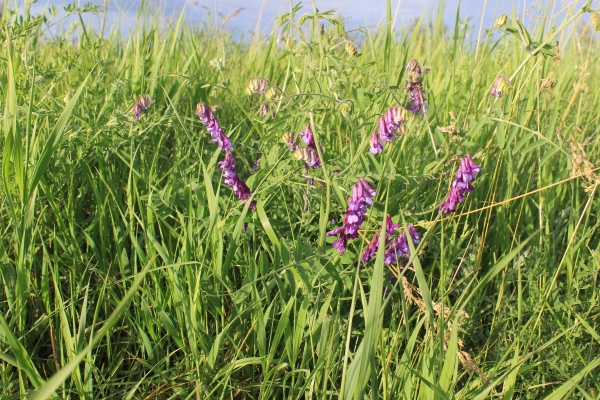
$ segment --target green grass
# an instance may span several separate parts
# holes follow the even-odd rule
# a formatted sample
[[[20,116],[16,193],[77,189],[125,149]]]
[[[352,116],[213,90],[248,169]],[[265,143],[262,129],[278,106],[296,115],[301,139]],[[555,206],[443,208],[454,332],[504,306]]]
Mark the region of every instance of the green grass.
[[[426,14],[409,28],[392,29],[390,3],[387,22],[376,30],[346,33],[341,22],[322,10],[296,9],[279,19],[280,30],[246,44],[215,28],[187,26],[183,15],[166,29],[143,8],[131,36],[113,30],[106,38],[89,29],[47,37],[43,20],[32,16],[19,19],[5,11],[1,31],[2,178],[0,184],[0,397],[5,398],[370,398],[392,399],[569,398],[596,399],[600,394],[600,231],[597,164],[599,158],[600,74],[599,34],[581,18],[585,10],[569,7],[564,23],[552,17],[554,2],[544,1],[520,27],[515,14],[506,28],[481,31],[464,22],[458,9],[454,25],[444,25],[440,16]],[[369,140],[386,108],[407,103],[405,66],[412,57],[431,68],[424,81],[430,113],[410,118],[406,134],[375,156],[369,153]],[[384,265],[382,251],[373,263],[357,270],[354,263],[388,214],[404,227],[413,222],[425,239],[411,251],[418,256],[394,286],[387,283],[393,271]],[[194,113],[200,101],[210,105],[234,144],[237,171],[254,192],[256,211],[239,201],[223,182],[217,163],[224,157]],[[378,190],[361,234],[341,256],[325,234],[344,213],[352,186],[362,176]],[[469,152],[483,168],[465,202],[450,216],[437,214],[458,166],[458,159]],[[281,141],[284,132],[300,132],[310,122],[322,148],[323,167],[306,172]],[[500,100],[488,95],[498,73],[511,77],[512,90]],[[141,122],[132,118],[135,99],[145,93],[155,100]],[[274,89],[268,96],[244,92],[253,77],[265,77]],[[267,100],[276,118],[261,119],[260,107]],[[346,37],[360,48],[357,57],[345,52]],[[550,77],[555,85],[542,91],[543,80]],[[384,298],[384,284],[393,292]]]

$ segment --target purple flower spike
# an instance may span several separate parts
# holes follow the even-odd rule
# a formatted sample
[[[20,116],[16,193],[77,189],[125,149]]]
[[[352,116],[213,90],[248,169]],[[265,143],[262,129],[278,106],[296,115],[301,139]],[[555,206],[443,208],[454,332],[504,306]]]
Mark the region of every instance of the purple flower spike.
[[[386,142],[390,142],[397,138],[397,136],[403,135],[401,131],[399,135],[396,135],[396,133],[401,126],[408,118],[408,114],[406,109],[402,107],[393,107],[388,109],[384,115],[380,117],[380,129],[379,134],[382,141]]]
[[[224,132],[209,106],[208,106],[203,103],[198,103],[197,108],[196,114],[200,119],[205,126],[207,130],[211,135],[212,139],[212,142],[217,142],[220,147],[224,150],[233,150],[233,146],[230,140]]]
[[[134,114],[137,120],[141,120],[142,117],[145,110],[147,110],[150,104],[154,103],[154,101],[150,96],[146,94],[139,97],[134,107]]]
[[[349,203],[348,208],[344,216],[344,225],[329,232],[327,232],[327,236],[339,235],[339,239],[333,243],[333,247],[343,254],[348,239],[354,239],[358,237],[358,232],[364,220],[368,205],[372,205],[372,199],[375,195],[375,190],[361,177],[353,187],[352,195],[349,199]]]
[[[474,182],[476,174],[481,170],[480,166],[476,165],[468,153],[467,156],[461,159],[461,164],[452,185],[452,187],[447,198],[439,207],[439,211],[448,214],[456,211],[457,204],[464,201],[465,197],[464,198],[465,193],[470,193],[473,189],[472,182]]]
[[[426,103],[425,92],[423,88],[423,78],[422,76],[425,71],[421,67],[416,59],[412,59],[406,67],[407,75],[406,81],[408,85],[404,89],[410,92],[409,102],[412,103],[407,108],[415,114],[420,112],[427,113],[428,104]]]
[[[379,247],[380,238],[378,233],[376,233],[372,241],[365,248],[362,255],[362,264],[366,264],[375,257]],[[390,215],[388,213],[386,220],[386,231],[385,244],[387,245],[390,238],[396,234],[396,230],[401,226],[393,223]]]
[[[400,235],[393,240],[390,245],[385,254],[384,261],[384,265],[390,265],[396,263],[397,259],[403,256],[410,255],[410,250],[407,238],[406,231],[402,231]],[[415,246],[419,244],[421,240],[421,236],[416,230],[413,224],[408,224],[408,230],[412,241]]]
[[[232,152],[230,150],[226,150],[224,160],[219,162],[219,168],[223,173],[223,177],[226,184],[233,189],[235,195],[241,200],[246,200],[251,197],[252,193],[246,183],[237,176],[236,169]],[[250,206],[251,209],[255,210],[254,200]]]
[[[383,150],[383,145],[379,140],[379,138],[376,132],[373,132],[372,137],[371,144],[370,153],[375,154],[381,153]]]

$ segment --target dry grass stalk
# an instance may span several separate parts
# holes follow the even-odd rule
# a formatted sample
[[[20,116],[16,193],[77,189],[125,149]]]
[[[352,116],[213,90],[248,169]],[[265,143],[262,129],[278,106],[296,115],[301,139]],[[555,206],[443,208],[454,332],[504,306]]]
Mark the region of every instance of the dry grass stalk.
[[[409,304],[416,305],[422,313],[426,313],[426,307],[421,297],[418,289],[411,285],[405,277],[401,276],[402,285],[405,298]],[[468,352],[459,349],[457,353],[459,359],[465,370],[476,373],[484,382],[488,382],[488,378],[482,371],[475,362],[472,357]],[[451,309],[445,306],[444,307],[439,303],[433,302],[432,306],[435,313],[438,317],[443,313],[444,317],[447,322],[448,330],[446,330],[444,337],[444,347],[446,347],[450,339],[452,326],[452,320],[450,319]],[[462,310],[458,310],[455,314],[457,330],[461,325],[461,320],[470,318],[469,314]],[[457,339],[458,348],[461,349],[465,346],[461,338]]]
[[[572,169],[572,176],[583,175],[583,181],[582,186],[587,193],[591,192],[596,185],[600,184],[600,180],[596,174],[593,171],[595,167],[588,159],[587,154],[584,148],[584,145],[575,141],[570,142],[573,166]]]

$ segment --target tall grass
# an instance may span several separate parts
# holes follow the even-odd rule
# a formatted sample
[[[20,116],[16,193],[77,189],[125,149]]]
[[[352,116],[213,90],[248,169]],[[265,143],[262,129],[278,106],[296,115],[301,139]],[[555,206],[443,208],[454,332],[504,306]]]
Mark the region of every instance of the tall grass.
[[[233,41],[226,31],[186,26],[184,15],[164,30],[141,9],[137,26],[128,37],[115,31],[106,37],[80,25],[75,35],[45,35],[45,21],[35,16],[20,18],[5,10],[1,35],[3,50],[0,73],[3,115],[0,246],[0,393],[2,398],[429,398],[598,398],[600,354],[600,250],[597,160],[600,106],[600,57],[597,32],[580,18],[589,10],[570,6],[561,16],[551,14],[561,5],[547,0],[539,6],[540,17],[522,26],[514,14],[506,27],[476,34],[458,9],[453,27],[436,16],[425,15],[408,28],[392,30],[390,3],[386,23],[378,29],[347,32],[333,13],[295,7],[279,19],[277,32],[249,43]],[[369,154],[369,141],[387,107],[406,104],[405,67],[412,57],[431,68],[424,81],[429,112],[409,119],[406,135],[386,146],[380,155]],[[384,266],[382,246],[375,261],[358,269],[355,264],[365,246],[382,227],[386,213],[404,227],[413,222],[423,237],[419,245],[411,243],[411,267]],[[224,157],[193,112],[200,101],[210,105],[234,144],[237,172],[253,190],[256,210],[239,201],[222,181],[217,162]],[[341,256],[326,235],[344,213],[352,186],[363,177],[378,191],[360,235]],[[469,152],[482,167],[471,192],[453,215],[438,214],[438,207],[447,194],[460,158]],[[300,132],[310,122],[324,166],[306,171],[280,139],[285,132]],[[510,77],[512,90],[500,99],[488,96],[498,73]],[[155,100],[139,122],[132,116],[135,100],[146,93]],[[244,90],[252,77],[266,77],[271,92],[248,95]],[[274,117],[261,118],[261,106],[267,101]],[[349,41],[359,48],[354,56]],[[72,8],[75,16],[87,10]]]

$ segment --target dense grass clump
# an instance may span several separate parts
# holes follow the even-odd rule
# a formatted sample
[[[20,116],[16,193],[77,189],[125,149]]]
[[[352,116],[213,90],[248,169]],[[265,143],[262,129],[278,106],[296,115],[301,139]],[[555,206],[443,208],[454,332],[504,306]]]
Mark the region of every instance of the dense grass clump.
[[[496,26],[478,35],[458,14],[453,27],[426,15],[406,29],[393,30],[389,3],[387,25],[348,33],[331,12],[294,8],[280,18],[272,37],[236,42],[224,30],[186,26],[183,16],[164,29],[142,16],[128,37],[115,32],[105,36],[81,26],[75,36],[47,34],[48,20],[34,16],[18,17],[5,9],[1,32],[2,172],[0,206],[0,398],[428,398],[598,398],[600,394],[600,254],[598,174],[600,111],[600,48],[595,30],[593,2],[553,16],[553,1],[538,5],[539,18],[501,15]],[[72,15],[89,11],[70,7]]]

